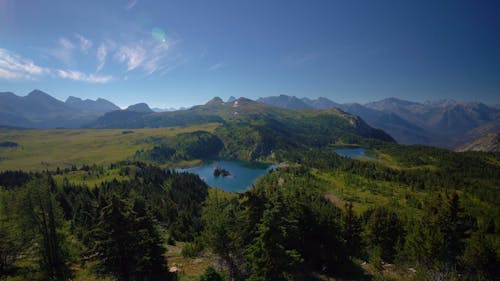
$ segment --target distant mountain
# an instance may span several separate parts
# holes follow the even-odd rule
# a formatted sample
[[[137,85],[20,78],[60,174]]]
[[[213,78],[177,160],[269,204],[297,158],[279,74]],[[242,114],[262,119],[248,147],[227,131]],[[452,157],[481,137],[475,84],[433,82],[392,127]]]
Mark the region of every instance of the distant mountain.
[[[65,103],[71,107],[86,112],[99,114],[103,114],[110,111],[119,110],[120,108],[111,102],[107,100],[100,98],[94,101],[89,99],[82,100],[81,98],[71,96],[67,98]]]
[[[359,116],[371,126],[385,131],[395,138],[398,142],[405,144],[422,144],[448,148],[456,147],[478,137],[486,132],[491,133],[500,132],[500,109],[480,103],[469,102],[469,103],[446,100],[420,103],[393,98],[389,98],[363,105],[357,103],[349,104],[338,104],[326,98],[321,98],[314,100],[306,98],[301,99],[283,95],[279,96],[261,98],[256,101],[283,108],[296,109],[323,109],[337,107],[348,113]]]
[[[256,100],[258,102],[278,107],[286,109],[313,109],[314,107],[307,104],[307,103],[300,99],[294,96],[280,95],[281,96],[276,96],[260,98]]]
[[[233,102],[237,99],[233,96],[230,96],[227,101],[228,102]]]
[[[477,139],[458,148],[457,151],[461,152],[466,151],[472,151],[495,152],[500,152],[500,133],[496,133],[498,134],[487,134]]]
[[[341,105],[332,101],[327,98],[323,97],[320,97],[316,99],[303,98],[301,99],[304,103],[312,108],[319,109],[327,109],[337,107],[335,108],[339,108],[342,106]]]
[[[166,108],[152,107],[154,108],[150,108],[155,112],[166,112],[175,111],[179,109],[172,107]]]
[[[154,111],[145,103],[136,103],[138,104],[131,105],[125,110],[130,111],[144,113],[153,113]]]
[[[413,124],[422,128],[434,136],[430,144],[433,145],[448,148],[453,148],[468,141],[479,136],[477,134],[471,133],[476,129],[500,119],[500,110],[486,105],[482,103],[472,102],[458,102],[450,100],[446,100],[432,103],[418,103],[403,101],[392,98],[372,103],[366,104],[367,107],[387,113],[395,114]]]
[[[73,97],[68,98],[67,102],[61,101],[40,90],[35,90],[24,96],[18,96],[10,92],[0,93],[0,126],[5,126],[29,128],[77,128],[97,118],[105,112],[105,108],[114,109],[114,105],[109,102],[99,98],[97,101],[83,100]]]

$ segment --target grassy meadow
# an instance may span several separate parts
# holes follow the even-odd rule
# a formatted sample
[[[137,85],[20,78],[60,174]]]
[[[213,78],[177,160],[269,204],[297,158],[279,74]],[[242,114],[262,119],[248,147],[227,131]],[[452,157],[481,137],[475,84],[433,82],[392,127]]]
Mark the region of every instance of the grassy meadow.
[[[58,167],[63,168],[71,167],[73,165],[80,166],[84,164],[90,165],[95,164],[107,164],[122,160],[130,159],[137,150],[150,148],[160,141],[182,134],[201,130],[209,132],[213,132],[218,125],[217,123],[206,124],[183,127],[173,127],[138,129],[131,130],[125,129],[64,129],[42,130],[22,130],[0,129],[0,142],[16,142],[18,147],[0,147],[0,170],[20,170],[31,171],[54,170]]]

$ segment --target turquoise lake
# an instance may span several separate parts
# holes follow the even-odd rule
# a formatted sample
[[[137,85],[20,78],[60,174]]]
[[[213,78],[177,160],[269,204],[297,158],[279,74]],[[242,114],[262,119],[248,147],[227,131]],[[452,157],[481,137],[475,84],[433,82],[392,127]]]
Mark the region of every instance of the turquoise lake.
[[[375,160],[375,158],[368,156],[365,154],[366,150],[365,148],[357,147],[353,148],[338,148],[334,149],[335,152],[342,156],[348,157],[351,158],[365,158]]]
[[[216,161],[209,161],[205,162],[201,165],[185,169],[177,169],[178,172],[188,172],[196,174],[210,186],[216,187],[231,192],[242,192],[250,188],[256,179],[264,175],[277,166],[259,163],[255,163],[233,160],[218,160]],[[224,177],[220,176],[216,178],[213,174],[214,170],[217,167],[229,171],[231,175]]]

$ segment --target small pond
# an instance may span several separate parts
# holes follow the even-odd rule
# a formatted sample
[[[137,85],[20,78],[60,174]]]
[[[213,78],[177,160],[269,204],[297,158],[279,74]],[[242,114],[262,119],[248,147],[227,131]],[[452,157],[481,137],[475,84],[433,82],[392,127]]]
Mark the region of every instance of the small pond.
[[[207,161],[198,166],[184,169],[177,169],[178,172],[188,172],[196,174],[210,186],[216,187],[231,192],[242,192],[250,188],[255,181],[260,177],[264,175],[269,171],[276,168],[276,166],[272,165],[234,160],[215,160],[213,161]],[[216,168],[225,170],[229,172],[229,176],[214,176],[214,171]]]

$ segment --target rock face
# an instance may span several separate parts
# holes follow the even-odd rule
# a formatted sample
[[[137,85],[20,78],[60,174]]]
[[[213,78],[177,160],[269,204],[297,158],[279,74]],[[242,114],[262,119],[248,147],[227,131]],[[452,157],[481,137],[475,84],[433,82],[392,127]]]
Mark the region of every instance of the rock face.
[[[495,152],[500,152],[500,133],[496,133],[498,134],[488,134],[475,140],[472,142],[462,146],[457,149],[457,151],[461,152],[466,151],[472,151]]]

